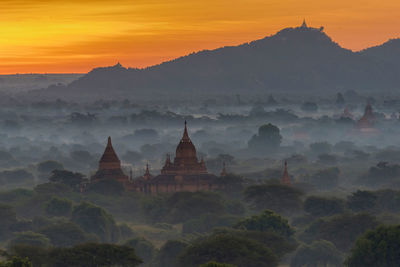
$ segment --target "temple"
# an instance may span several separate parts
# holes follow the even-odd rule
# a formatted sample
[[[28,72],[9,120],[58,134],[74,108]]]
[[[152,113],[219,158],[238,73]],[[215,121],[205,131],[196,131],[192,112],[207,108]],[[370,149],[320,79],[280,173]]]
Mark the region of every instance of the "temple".
[[[374,127],[375,121],[375,115],[374,117],[372,106],[369,104],[367,104],[367,106],[365,108],[364,114],[357,123],[356,125],[356,129],[359,133],[366,134],[375,134],[380,132]]]
[[[91,178],[91,182],[95,182],[104,179],[114,179],[120,182],[125,185],[129,183],[129,177],[122,172],[121,167],[121,163],[112,145],[111,137],[108,137],[107,145],[103,154],[99,162],[99,167],[97,171]]]
[[[281,184],[289,186],[291,186],[291,182],[290,177],[287,170],[287,163],[285,160],[284,167],[284,172],[281,180]]]
[[[113,179],[118,181],[124,185],[126,190],[140,192],[147,194],[168,193],[183,191],[188,191],[192,192],[199,191],[209,191],[224,188],[218,176],[208,173],[203,159],[198,161],[196,149],[189,136],[186,121],[185,123],[183,135],[176,149],[176,154],[173,162],[168,154],[164,165],[159,175],[153,176],[150,172],[149,166],[147,163],[144,175],[132,180],[132,171],[129,177],[122,172],[121,163],[112,145],[111,139],[109,136],[107,145],[99,163],[99,167],[97,171],[91,178],[90,182],[94,183],[103,179]],[[226,169],[224,164],[221,176],[226,176]]]
[[[164,165],[159,175],[153,177],[146,171],[145,175],[139,178],[134,181],[136,191],[137,191],[149,194],[166,193],[182,191],[189,191],[193,192],[198,191],[205,191],[214,190],[219,188],[218,177],[208,173],[203,159],[199,160],[198,161],[196,149],[188,134],[187,125],[186,120],[185,123],[183,135],[176,149],[176,154],[173,162],[168,154]]]
[[[350,111],[348,107],[347,105],[343,112],[341,116],[341,118],[344,118],[353,119],[353,116]]]

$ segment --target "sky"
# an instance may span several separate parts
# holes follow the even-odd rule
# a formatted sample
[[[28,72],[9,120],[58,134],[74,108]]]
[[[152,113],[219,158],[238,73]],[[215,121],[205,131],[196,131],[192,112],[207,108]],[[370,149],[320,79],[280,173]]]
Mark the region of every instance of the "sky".
[[[400,37],[400,0],[392,0],[228,0],[67,0],[0,0],[0,74],[27,73],[85,73],[96,67],[113,65],[118,62],[127,67],[146,67],[200,50],[217,48],[222,46],[235,45],[269,36],[284,28],[299,26],[304,18],[311,27],[324,26],[326,33],[343,47],[356,51],[383,43],[389,39]]]

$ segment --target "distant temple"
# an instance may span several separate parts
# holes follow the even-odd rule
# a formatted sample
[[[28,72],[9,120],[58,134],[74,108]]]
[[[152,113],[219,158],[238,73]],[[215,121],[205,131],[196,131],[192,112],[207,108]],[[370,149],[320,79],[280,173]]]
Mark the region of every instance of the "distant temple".
[[[291,182],[290,177],[287,170],[287,163],[285,160],[284,167],[284,172],[281,180],[281,184],[289,186],[291,186]]]
[[[185,122],[184,133],[176,149],[176,155],[173,162],[168,154],[160,175],[153,177],[151,177],[147,171],[144,176],[134,180],[134,187],[136,191],[147,193],[149,194],[174,192],[183,191],[189,191],[193,192],[202,190],[206,191],[218,189],[220,187],[217,176],[208,173],[203,158],[199,161],[197,157],[196,149],[188,135],[186,120]],[[224,167],[222,174],[227,174]]]
[[[111,137],[108,137],[107,145],[103,154],[99,162],[99,166],[98,170],[91,178],[91,182],[95,182],[104,179],[114,179],[120,182],[125,185],[129,183],[129,177],[122,172],[121,167],[121,163],[117,155],[114,150],[113,145],[112,147]]]
[[[367,104],[367,106],[365,108],[364,114],[357,123],[356,126],[356,130],[361,133],[366,134],[374,134],[379,133],[379,129],[378,131],[374,126],[375,122],[375,115],[374,117],[372,106],[369,104]]]
[[[341,118],[346,118],[353,119],[353,116],[349,110],[349,109],[346,105],[346,108],[344,110],[342,116],[341,114]]]

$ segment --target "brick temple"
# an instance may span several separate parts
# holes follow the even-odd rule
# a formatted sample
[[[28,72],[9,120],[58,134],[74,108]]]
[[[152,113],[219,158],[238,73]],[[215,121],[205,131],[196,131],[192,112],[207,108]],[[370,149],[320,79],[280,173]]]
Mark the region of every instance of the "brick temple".
[[[150,173],[149,166],[146,164],[146,170],[144,175],[135,179],[124,174],[121,168],[121,163],[112,146],[111,139],[109,136],[107,145],[103,155],[100,160],[99,164],[99,168],[95,175],[91,176],[91,182],[95,182],[104,179],[114,179],[122,183],[127,190],[141,192],[148,194],[166,193],[170,193],[182,191],[191,191],[189,192],[215,190],[220,188],[219,178],[215,175],[208,173],[204,160],[198,160],[196,148],[189,137],[186,120],[185,122],[183,135],[177,147],[173,162],[168,154],[164,165],[159,175],[154,176]],[[226,176],[225,164],[221,175]]]

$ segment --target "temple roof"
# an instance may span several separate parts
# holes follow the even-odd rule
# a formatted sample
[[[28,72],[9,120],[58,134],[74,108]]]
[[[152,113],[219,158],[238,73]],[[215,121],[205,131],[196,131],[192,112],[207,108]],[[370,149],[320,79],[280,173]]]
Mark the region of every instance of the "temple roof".
[[[118,157],[113,148],[111,140],[111,137],[108,137],[108,142],[104,152],[100,160],[100,163],[105,162],[117,162],[119,163],[120,161]]]

